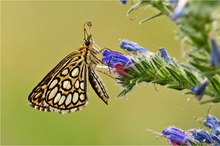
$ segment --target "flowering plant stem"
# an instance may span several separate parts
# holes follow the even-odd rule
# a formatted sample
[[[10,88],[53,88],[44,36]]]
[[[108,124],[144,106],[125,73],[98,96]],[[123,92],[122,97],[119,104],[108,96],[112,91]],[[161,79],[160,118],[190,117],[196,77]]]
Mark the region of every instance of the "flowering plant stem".
[[[185,94],[194,94],[201,103],[216,102],[220,102],[220,50],[216,39],[218,29],[216,12],[220,5],[220,1],[184,0],[179,1],[175,0],[170,1],[164,0],[141,0],[128,10],[128,14],[142,7],[147,7],[151,6],[159,11],[154,15],[141,21],[140,23],[146,22],[162,15],[169,16],[167,17],[178,26],[179,30],[177,34],[178,38],[183,42],[188,45],[190,49],[185,52],[187,62],[181,64],[161,51],[161,56],[157,53],[146,56],[144,53],[134,53],[130,58],[133,64],[133,66],[123,68],[123,71],[127,74],[115,76],[116,78],[123,88],[122,92],[117,97],[123,96],[133,89],[134,86],[142,82],[144,82],[162,85],[177,90],[187,89],[190,91]],[[211,98],[207,100],[202,100],[203,95],[207,95]]]
[[[130,76],[116,78],[120,81],[120,82],[124,89],[121,93],[119,93],[118,97],[126,95],[129,91],[131,91],[134,86],[142,82],[146,82],[156,84],[163,85],[167,85],[168,88],[173,88],[171,89],[179,90],[188,89],[193,86],[196,86],[197,84],[200,80],[200,76],[198,76],[196,72],[193,71],[193,69],[186,66],[182,64],[178,64],[174,59],[170,59],[170,61],[165,63],[164,59],[157,54],[155,54],[150,56],[150,58],[141,57],[139,56],[136,60],[132,60],[135,66],[135,68],[124,69],[129,75]],[[212,98],[215,94],[215,87],[217,86],[211,86],[211,85],[207,87],[205,94],[211,96]],[[220,80],[219,76],[215,76],[212,81],[214,85],[219,83],[220,81]],[[216,98],[213,98],[211,102],[215,102]],[[188,94],[193,94],[192,92],[188,92]],[[216,89],[220,91],[220,88]],[[209,101],[204,101],[206,102],[201,102],[204,103]]]

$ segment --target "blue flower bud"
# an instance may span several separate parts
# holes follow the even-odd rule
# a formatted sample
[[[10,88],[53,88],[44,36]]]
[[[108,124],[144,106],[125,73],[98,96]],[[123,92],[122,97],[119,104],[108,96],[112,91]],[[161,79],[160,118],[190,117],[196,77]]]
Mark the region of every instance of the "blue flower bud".
[[[127,0],[121,0],[119,1],[123,4],[126,4],[127,2]]]
[[[211,53],[211,66],[215,67],[216,66],[220,67],[220,50],[217,43],[214,39],[211,39],[212,50]]]
[[[194,94],[197,98],[199,100],[201,100],[205,92],[205,90],[209,83],[210,83],[208,79],[206,79],[200,83],[196,86],[195,87],[191,87],[190,89]]]
[[[167,62],[171,61],[170,60],[170,59],[167,52],[165,48],[160,48],[159,50],[161,53],[161,57]]]
[[[185,12],[184,12],[186,4],[187,4],[188,0],[179,0],[177,3],[176,9],[175,7],[172,17],[172,21],[173,19],[174,21],[179,18],[183,16]]]
[[[122,40],[120,44],[120,48],[121,48],[130,52],[132,51],[136,52],[143,53],[147,52],[148,50],[143,47],[138,45],[137,43],[126,40]]]

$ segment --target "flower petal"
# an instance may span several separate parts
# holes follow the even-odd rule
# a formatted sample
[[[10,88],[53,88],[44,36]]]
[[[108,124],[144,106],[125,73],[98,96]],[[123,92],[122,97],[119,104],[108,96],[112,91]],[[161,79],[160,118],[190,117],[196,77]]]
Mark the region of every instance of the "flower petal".
[[[174,127],[170,127],[168,128],[163,130],[162,133],[164,135],[172,142],[176,142],[182,144],[186,143],[186,140],[184,132],[180,129]]]
[[[111,51],[106,49],[106,50],[103,51],[102,56],[103,54],[102,62],[108,64],[109,67],[114,68],[114,66],[117,62],[118,63],[125,65],[129,65],[133,64],[130,59],[126,56],[125,56],[122,54],[117,52]]]
[[[220,134],[220,121],[215,117],[209,114],[206,118],[205,122],[204,120],[204,125],[212,130],[213,133],[217,135]]]
[[[212,135],[212,139],[216,142],[212,145],[214,146],[217,145],[215,146],[220,145],[220,137],[219,137],[216,135]]]
[[[190,131],[193,137],[200,142],[204,142],[208,144],[211,144],[212,143],[212,139],[211,136],[205,131],[200,129],[198,130],[194,130]]]

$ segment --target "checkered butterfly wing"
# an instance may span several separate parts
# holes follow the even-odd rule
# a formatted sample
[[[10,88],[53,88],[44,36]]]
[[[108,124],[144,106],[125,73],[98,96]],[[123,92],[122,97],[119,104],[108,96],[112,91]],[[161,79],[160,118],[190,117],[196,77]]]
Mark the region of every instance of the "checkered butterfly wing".
[[[85,60],[85,58],[82,51],[78,50],[79,51],[75,51],[64,58],[52,71],[48,73],[45,77],[33,90],[29,96],[28,99],[30,105],[35,108],[44,111],[56,111],[61,113],[72,112],[83,109],[87,102],[87,79],[88,65]],[[84,50],[86,49],[88,48],[84,48]]]

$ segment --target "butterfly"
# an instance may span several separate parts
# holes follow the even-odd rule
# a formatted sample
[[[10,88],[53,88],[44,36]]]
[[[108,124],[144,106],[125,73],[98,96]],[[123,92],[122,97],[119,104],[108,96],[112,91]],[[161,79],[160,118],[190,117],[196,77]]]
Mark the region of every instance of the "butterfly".
[[[87,21],[84,25],[84,43],[79,49],[74,51],[68,55],[55,66],[42,80],[33,90],[30,94],[28,98],[29,105],[36,109],[47,112],[52,112],[54,111],[62,114],[67,113],[78,111],[84,109],[88,102],[87,91],[89,81],[93,89],[96,93],[104,102],[104,103],[108,104],[109,97],[103,84],[96,73],[95,68],[98,64],[103,63],[95,56],[101,51],[97,51],[93,46],[93,40],[91,34],[89,35],[87,31],[86,26],[91,27],[92,23]]]

